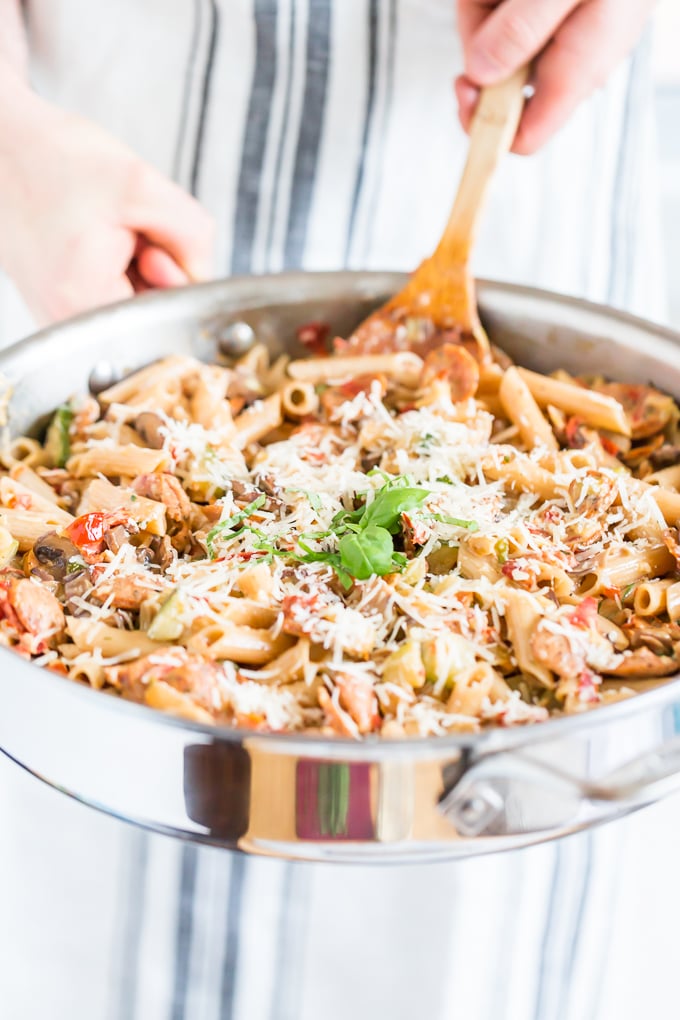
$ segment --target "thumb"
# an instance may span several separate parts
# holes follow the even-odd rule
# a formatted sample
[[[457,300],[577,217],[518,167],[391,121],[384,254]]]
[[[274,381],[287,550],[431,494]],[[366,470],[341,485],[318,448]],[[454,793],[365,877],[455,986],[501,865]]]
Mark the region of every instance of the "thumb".
[[[166,250],[150,244],[141,238],[136,255],[136,266],[143,283],[149,287],[158,288],[168,288],[186,285],[191,280],[185,271]]]
[[[146,164],[141,164],[128,196],[123,213],[126,226],[142,235],[156,248],[164,249],[192,282],[208,279],[212,276],[214,267],[214,229],[212,219],[198,202],[180,187]]]

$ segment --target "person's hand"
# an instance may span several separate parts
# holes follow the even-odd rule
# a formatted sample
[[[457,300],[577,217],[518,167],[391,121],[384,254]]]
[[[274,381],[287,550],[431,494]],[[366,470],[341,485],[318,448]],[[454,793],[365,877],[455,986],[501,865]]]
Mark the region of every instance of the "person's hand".
[[[455,83],[462,125],[468,130],[481,87],[501,81],[530,60],[534,60],[532,78],[534,94],[527,105],[513,151],[526,154],[536,151],[564,124],[577,106],[594,91],[604,85],[611,71],[632,50],[657,0],[495,0],[457,0],[459,26],[465,54],[465,73]]]
[[[12,94],[0,112],[0,267],[13,279],[38,322],[43,325],[90,308],[128,297],[149,287],[168,287],[208,278],[212,269],[213,224],[199,203],[108,134],[86,120],[52,107],[31,93],[17,77],[0,70],[0,95]]]

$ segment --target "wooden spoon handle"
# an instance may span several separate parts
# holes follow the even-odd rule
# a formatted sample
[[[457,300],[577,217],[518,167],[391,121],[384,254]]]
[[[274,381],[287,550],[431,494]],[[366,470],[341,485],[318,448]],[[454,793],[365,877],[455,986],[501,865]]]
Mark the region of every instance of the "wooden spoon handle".
[[[444,259],[449,263],[465,264],[468,260],[476,235],[481,214],[492,177],[501,159],[512,147],[522,115],[525,100],[524,91],[529,75],[529,66],[524,66],[507,80],[482,90],[471,127],[469,153],[449,221],[435,253],[437,259]]]

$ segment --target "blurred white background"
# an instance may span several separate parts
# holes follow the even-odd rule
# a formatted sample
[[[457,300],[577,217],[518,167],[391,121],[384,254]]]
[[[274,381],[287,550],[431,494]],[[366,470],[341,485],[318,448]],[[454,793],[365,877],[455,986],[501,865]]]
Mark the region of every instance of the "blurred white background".
[[[658,134],[661,159],[660,178],[664,238],[666,259],[666,272],[669,290],[671,320],[676,327],[680,326],[680,0],[662,0],[658,11],[654,45],[655,49],[655,79]]]

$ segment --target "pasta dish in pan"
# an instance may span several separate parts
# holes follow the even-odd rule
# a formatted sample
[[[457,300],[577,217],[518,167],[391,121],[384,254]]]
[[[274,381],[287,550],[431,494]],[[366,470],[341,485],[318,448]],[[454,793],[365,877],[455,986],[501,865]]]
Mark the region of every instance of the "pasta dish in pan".
[[[43,443],[24,437],[6,441],[0,483],[0,642],[22,656],[94,688],[201,722],[275,731],[312,731],[356,737],[426,735],[542,721],[552,714],[578,712],[633,693],[637,679],[669,676],[680,671],[680,457],[677,404],[651,387],[539,374],[514,366],[501,354],[480,363],[464,344],[410,345],[406,324],[402,350],[364,354],[338,340],[338,356],[327,357],[315,325],[303,331],[311,357],[271,361],[260,344],[231,365],[208,365],[178,354],[146,367],[94,397],[75,397],[56,411]]]

